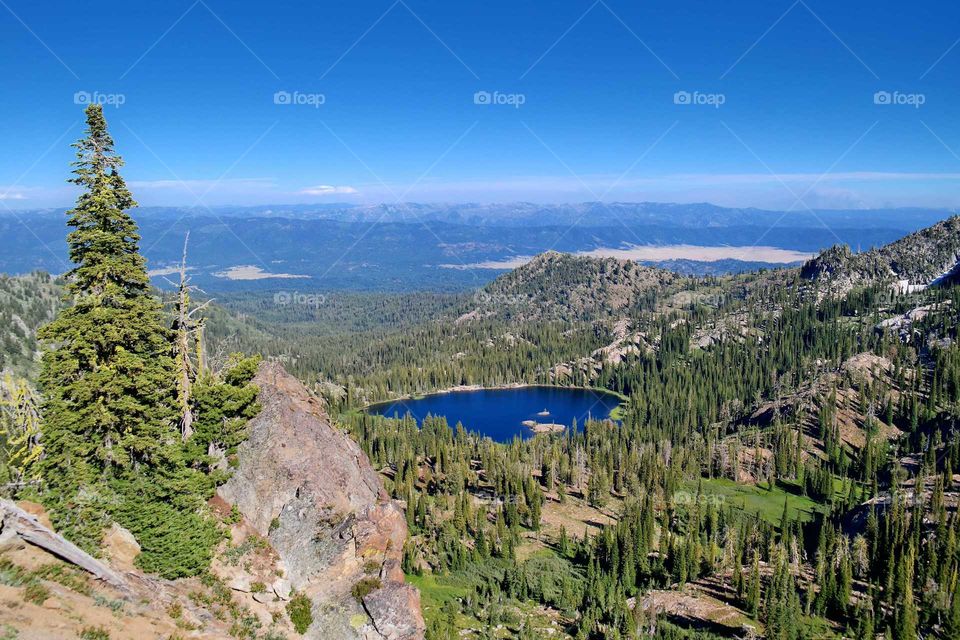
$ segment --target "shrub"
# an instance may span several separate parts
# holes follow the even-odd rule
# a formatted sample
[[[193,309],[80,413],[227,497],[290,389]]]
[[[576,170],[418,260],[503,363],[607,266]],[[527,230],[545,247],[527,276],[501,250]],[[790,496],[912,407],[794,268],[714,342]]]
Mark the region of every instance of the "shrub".
[[[225,522],[230,525],[237,524],[242,520],[242,514],[236,504],[231,506],[229,515],[225,518]]]
[[[81,631],[80,636],[81,640],[109,640],[110,636],[109,631],[102,627],[86,627]]]
[[[229,634],[234,637],[243,640],[256,640],[257,633],[261,626],[261,624],[256,616],[241,613],[238,618],[234,621],[229,630]]]
[[[28,580],[28,574],[24,569],[7,558],[0,558],[0,584],[11,586],[20,586]]]
[[[26,586],[24,593],[24,599],[35,604],[40,605],[49,598],[51,594],[48,588],[38,581],[31,581]]]
[[[287,605],[287,612],[294,629],[300,634],[304,634],[313,622],[312,611],[311,613],[312,604],[309,598],[305,595],[301,593],[295,593]]]
[[[41,579],[53,581],[81,594],[88,596],[92,594],[92,589],[86,576],[73,569],[61,564],[48,564],[37,568],[31,572],[31,576]]]
[[[252,593],[264,593],[266,590],[266,586],[263,582],[259,581],[251,582],[250,588]]]
[[[122,614],[124,607],[124,600],[114,600],[99,594],[94,596],[94,605],[109,608],[114,614],[118,616]]]
[[[352,589],[352,595],[358,602],[362,602],[365,597],[370,593],[378,589],[382,586],[379,578],[373,577],[365,577],[356,583]]]
[[[181,603],[179,601],[175,601],[167,608],[167,612],[170,618],[175,619],[173,620],[179,619],[182,615],[183,611]]]
[[[181,512],[161,504],[156,508],[158,524],[149,529],[144,529],[137,538],[143,550],[136,558],[137,565],[148,573],[155,573],[164,578],[171,579],[194,576],[208,567],[212,558],[212,550],[221,537],[213,521],[197,513]]]
[[[268,540],[258,535],[251,535],[243,542],[235,547],[231,547],[222,554],[222,559],[232,566],[238,566],[243,558],[248,554],[270,549],[270,545]]]

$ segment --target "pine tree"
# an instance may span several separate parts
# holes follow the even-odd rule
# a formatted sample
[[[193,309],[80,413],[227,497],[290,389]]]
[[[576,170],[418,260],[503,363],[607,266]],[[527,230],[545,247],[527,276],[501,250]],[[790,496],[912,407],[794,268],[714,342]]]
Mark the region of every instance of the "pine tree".
[[[75,267],[66,275],[73,304],[39,332],[44,345],[40,382],[44,395],[42,432],[45,455],[40,468],[45,482],[43,499],[58,530],[84,547],[94,549],[108,521],[115,520],[135,534],[144,551],[137,559],[143,567],[169,577],[196,573],[208,563],[216,532],[203,515],[203,474],[186,466],[181,446],[172,332],[164,324],[161,303],[152,296],[144,258],[139,254],[137,225],[127,211],[137,205],[117,170],[124,164],[116,152],[100,105],[91,105],[86,109],[87,135],[77,142],[72,182],[83,190],[69,216],[68,252]]]
[[[914,601],[912,588],[907,585],[901,607],[895,613],[895,625],[893,631],[893,636],[894,640],[916,640],[917,636],[918,618],[918,613]]]
[[[169,437],[175,416],[175,391],[169,334],[161,322],[161,306],[150,295],[144,259],[139,254],[136,224],[125,210],[136,205],[117,170],[123,162],[115,153],[100,105],[88,106],[86,137],[74,144],[77,154],[72,182],[83,188],[67,224],[75,229],[68,236],[70,259],[77,265],[67,276],[74,304],[39,332],[45,344],[40,380],[45,399],[43,424],[45,501],[58,528],[84,546],[93,547],[106,520],[104,515],[118,501],[116,482],[133,471],[160,463],[158,452]]]
[[[758,556],[755,554],[753,560],[747,591],[747,598],[746,607],[751,616],[756,617],[759,611],[761,591],[759,564]]]
[[[947,636],[953,638],[960,637],[960,586],[955,588],[952,597],[950,607],[945,624],[945,629]]]

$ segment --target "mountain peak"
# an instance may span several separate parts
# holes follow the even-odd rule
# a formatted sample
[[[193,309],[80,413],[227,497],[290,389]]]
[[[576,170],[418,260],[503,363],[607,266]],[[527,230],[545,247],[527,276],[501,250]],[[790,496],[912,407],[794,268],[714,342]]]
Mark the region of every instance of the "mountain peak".
[[[596,319],[613,316],[641,306],[661,288],[681,280],[681,276],[665,270],[640,265],[632,261],[613,258],[595,258],[547,250],[526,264],[501,276],[480,291],[479,297],[484,306],[492,306],[495,313],[509,309],[510,316],[519,313],[532,319]]]

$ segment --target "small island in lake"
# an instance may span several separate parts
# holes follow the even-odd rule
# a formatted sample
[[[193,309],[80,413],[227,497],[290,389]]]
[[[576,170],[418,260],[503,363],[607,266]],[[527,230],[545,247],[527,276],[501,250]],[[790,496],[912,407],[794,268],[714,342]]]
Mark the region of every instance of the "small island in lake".
[[[526,420],[521,423],[530,429],[535,433],[554,433],[561,432],[567,428],[566,425],[555,423],[540,423],[534,420]]]
[[[548,416],[549,416],[550,412],[545,408],[541,411],[536,415],[543,417]]]

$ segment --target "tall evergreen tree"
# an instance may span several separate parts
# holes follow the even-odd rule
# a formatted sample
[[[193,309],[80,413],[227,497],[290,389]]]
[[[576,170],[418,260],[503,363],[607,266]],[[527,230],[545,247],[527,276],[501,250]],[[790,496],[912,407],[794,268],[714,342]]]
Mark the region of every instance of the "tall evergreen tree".
[[[164,324],[161,303],[151,295],[144,259],[140,254],[138,228],[127,210],[137,205],[117,169],[122,166],[99,104],[86,108],[87,134],[74,145],[77,150],[72,182],[83,189],[69,215],[68,253],[76,266],[66,275],[73,304],[39,332],[44,344],[40,382],[43,393],[44,500],[57,527],[87,549],[97,545],[104,525],[115,519],[132,531],[145,549],[141,561],[152,570],[171,575],[198,570],[206,555],[190,543],[203,541],[206,547],[214,534],[200,513],[202,503],[196,490],[199,473],[186,468],[179,442],[177,392],[171,332]]]

